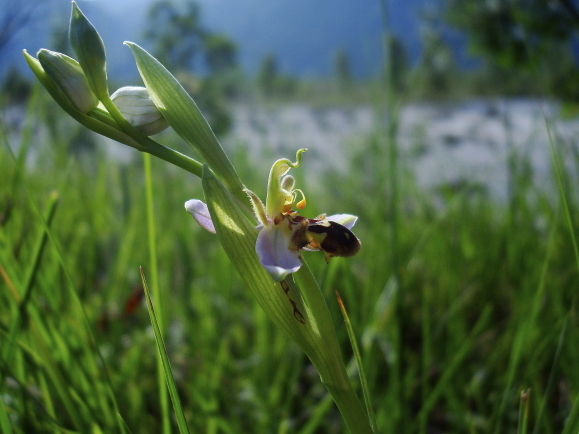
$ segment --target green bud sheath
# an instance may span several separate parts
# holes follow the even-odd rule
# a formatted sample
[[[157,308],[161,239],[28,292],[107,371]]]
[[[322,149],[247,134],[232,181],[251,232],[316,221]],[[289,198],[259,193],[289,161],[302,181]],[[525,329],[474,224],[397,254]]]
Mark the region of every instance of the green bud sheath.
[[[102,135],[135,148],[139,150],[140,144],[118,129],[115,125],[110,122],[104,122],[88,115],[78,110],[60,86],[56,85],[52,78],[47,74],[39,60],[35,58],[23,50],[23,54],[27,63],[37,78],[57,103],[61,107],[73,118],[86,127]],[[92,115],[99,109],[91,111]]]
[[[107,81],[106,66],[106,56],[103,41],[95,28],[80,10],[73,0],[70,23],[69,34],[69,41],[76,55],[89,84],[92,90],[101,101],[109,98]]]
[[[75,60],[61,53],[51,51],[42,48],[37,54],[38,59],[47,75],[51,78],[54,84],[59,87],[68,98],[75,108],[83,113],[88,113],[98,105],[98,98],[91,90],[81,67]]]

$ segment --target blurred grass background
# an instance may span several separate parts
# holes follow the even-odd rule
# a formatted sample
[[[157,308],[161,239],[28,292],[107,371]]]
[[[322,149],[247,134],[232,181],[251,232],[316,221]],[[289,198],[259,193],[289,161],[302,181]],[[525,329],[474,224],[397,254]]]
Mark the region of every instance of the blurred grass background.
[[[578,268],[567,216],[576,229],[576,162],[570,158],[560,168],[570,210],[568,215],[557,191],[545,191],[526,181],[524,173],[512,172],[513,188],[508,204],[496,203],[483,191],[468,187],[421,192],[404,169],[398,178],[397,270],[393,270],[385,187],[386,171],[382,133],[379,129],[353,146],[349,175],[320,174],[320,183],[305,185],[310,213],[352,211],[361,217],[355,231],[364,244],[359,255],[349,260],[337,259],[326,265],[321,254],[304,255],[320,281],[335,319],[347,361],[352,355],[333,291],[341,293],[359,340],[379,426],[385,432],[517,432],[520,391],[530,389],[530,425],[540,432],[575,432],[578,422],[572,417],[577,387],[578,334],[575,310]],[[142,295],[138,266],[149,266],[143,167],[139,159],[125,165],[96,149],[69,151],[81,127],[62,116],[55,116],[51,128],[67,132],[56,137],[38,134],[44,116],[58,109],[40,92],[30,103],[26,125],[14,160],[6,145],[2,147],[1,290],[2,412],[15,432],[100,432],[115,432],[119,425],[113,398],[130,432],[160,432],[160,412],[155,374],[155,344]],[[193,432],[340,432],[340,418],[306,359],[278,330],[274,330],[233,271],[215,238],[198,227],[182,208],[185,199],[202,196],[200,181],[155,159],[152,163],[160,286],[167,320],[167,345],[185,411]],[[256,166],[244,160],[242,148],[229,150],[245,184],[264,191],[269,162]],[[395,272],[401,277],[398,286],[392,280]],[[25,163],[34,152],[35,164]]]
[[[380,433],[575,433],[579,431],[579,337],[576,311],[579,263],[576,247],[578,154],[576,143],[544,142],[545,150],[552,148],[552,171],[545,180],[534,178],[527,155],[513,149],[508,159],[508,196],[501,202],[470,182],[427,189],[418,187],[412,171],[412,160],[396,156],[396,115],[383,122],[384,101],[396,94],[396,104],[415,100],[448,101],[474,96],[523,95],[563,98],[548,91],[551,82],[534,60],[528,65],[501,63],[468,74],[439,68],[443,64],[427,57],[411,71],[388,70],[390,94],[384,91],[383,77],[361,83],[348,75],[347,61],[336,59],[336,76],[331,80],[302,80],[278,74],[274,59],[266,59],[253,82],[231,82],[231,71],[207,80],[189,76],[191,93],[199,97],[215,129],[225,132],[229,127],[228,104],[240,100],[274,107],[294,101],[320,106],[370,104],[378,119],[372,130],[353,139],[342,158],[350,162],[346,175],[328,168],[317,174],[319,182],[304,184],[309,158],[294,174],[308,198],[307,214],[350,212],[360,216],[354,232],[363,242],[359,255],[348,260],[336,258],[327,266],[321,254],[304,254],[320,283],[332,312],[347,363],[354,358],[333,291],[340,292],[358,339]],[[96,138],[64,114],[38,85],[15,86],[13,81],[3,88],[24,91],[3,93],[3,113],[16,106],[24,113],[13,125],[4,114],[0,162],[0,429],[6,433],[160,433],[163,411],[156,374],[156,344],[142,295],[139,265],[150,275],[143,159],[112,158]],[[272,325],[242,285],[214,236],[200,229],[182,207],[186,199],[203,197],[199,179],[153,159],[152,170],[159,280],[166,322],[165,341],[190,432],[223,433],[343,433],[341,417],[306,358]],[[265,150],[262,160],[252,160],[244,143],[226,149],[246,186],[264,198],[268,169],[275,158],[292,157]],[[559,117],[544,119],[546,130],[574,111],[573,92],[568,92]],[[166,145],[190,153],[170,131],[159,140]],[[395,41],[388,38],[389,56],[396,56]]]

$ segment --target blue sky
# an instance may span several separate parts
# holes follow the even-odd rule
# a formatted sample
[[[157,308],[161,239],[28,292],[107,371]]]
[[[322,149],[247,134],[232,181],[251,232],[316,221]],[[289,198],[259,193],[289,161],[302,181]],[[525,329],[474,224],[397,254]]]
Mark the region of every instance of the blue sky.
[[[303,76],[324,76],[332,71],[332,62],[337,48],[345,49],[351,58],[354,70],[360,77],[377,73],[382,61],[381,39],[380,0],[199,0],[202,22],[211,30],[225,34],[238,43],[240,62],[246,72],[253,74],[263,56],[270,52],[275,52],[281,70],[286,73]],[[123,41],[130,40],[147,48],[147,42],[142,36],[145,26],[145,13],[152,0],[78,0],[78,5],[99,30],[107,48],[109,71],[124,75],[135,71],[128,49],[122,45]],[[65,33],[70,9],[69,0],[45,0],[50,6],[38,7],[34,25],[22,30],[12,42],[9,48],[0,54],[0,75],[12,64],[22,64],[20,51],[23,47],[33,54],[40,48],[50,48],[51,34],[56,28]],[[420,25],[419,14],[425,11],[429,0],[389,0],[391,30],[399,36],[408,50],[411,58],[417,58],[420,47]],[[18,4],[25,0],[0,0],[0,4]]]

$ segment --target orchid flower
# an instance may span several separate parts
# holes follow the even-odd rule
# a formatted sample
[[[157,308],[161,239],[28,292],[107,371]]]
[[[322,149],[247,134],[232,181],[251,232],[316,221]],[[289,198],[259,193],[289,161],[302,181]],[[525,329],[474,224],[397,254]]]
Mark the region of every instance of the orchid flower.
[[[294,188],[295,178],[287,174],[291,168],[298,168],[301,162],[301,155],[306,149],[301,149],[297,152],[295,164],[287,159],[277,160],[272,166],[269,177],[267,197],[265,206],[255,193],[248,189],[244,190],[248,195],[253,207],[259,233],[256,242],[256,252],[260,262],[275,281],[282,281],[286,276],[299,270],[302,265],[301,250],[320,250],[324,252],[328,263],[332,256],[354,256],[360,248],[360,240],[350,231],[358,217],[348,214],[327,215],[323,214],[311,219],[302,216],[298,213],[306,207],[306,200],[302,191]],[[207,205],[201,201],[193,199],[186,202],[184,206],[200,225],[209,231],[215,233],[215,229]],[[302,198],[296,203],[298,197]]]

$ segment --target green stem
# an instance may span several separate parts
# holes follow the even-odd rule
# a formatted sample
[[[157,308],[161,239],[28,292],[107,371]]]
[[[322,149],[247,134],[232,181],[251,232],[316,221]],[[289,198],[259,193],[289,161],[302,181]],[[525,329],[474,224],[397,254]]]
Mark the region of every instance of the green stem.
[[[202,164],[199,162],[187,156],[160,144],[147,137],[146,139],[147,145],[143,151],[166,161],[191,173],[200,178],[202,177]]]
[[[385,84],[386,96],[388,155],[388,174],[386,194],[387,212],[389,221],[390,243],[390,259],[392,270],[392,276],[397,287],[397,293],[394,306],[396,326],[393,332],[393,346],[397,355],[391,367],[392,381],[391,385],[393,398],[401,404],[395,407],[397,411],[391,416],[395,426],[404,425],[404,412],[399,410],[404,407],[404,396],[402,383],[404,354],[402,331],[402,319],[403,315],[401,298],[402,290],[402,284],[399,267],[399,249],[398,242],[399,220],[398,197],[399,193],[397,180],[398,176],[398,146],[397,142],[398,122],[398,116],[396,104],[396,92],[394,78],[394,59],[392,51],[393,39],[389,24],[389,0],[380,0],[381,20],[383,35],[383,52],[386,71]]]
[[[150,265],[151,285],[152,293],[157,305],[157,314],[156,316],[160,331],[161,338],[165,332],[165,323],[163,303],[163,298],[160,293],[158,275],[158,265],[156,243],[156,235],[154,215],[153,186],[150,155],[144,153],[144,165],[146,189],[146,206]],[[171,433],[170,416],[167,387],[166,383],[161,354],[157,354],[157,372],[162,418],[163,433],[167,434]]]

